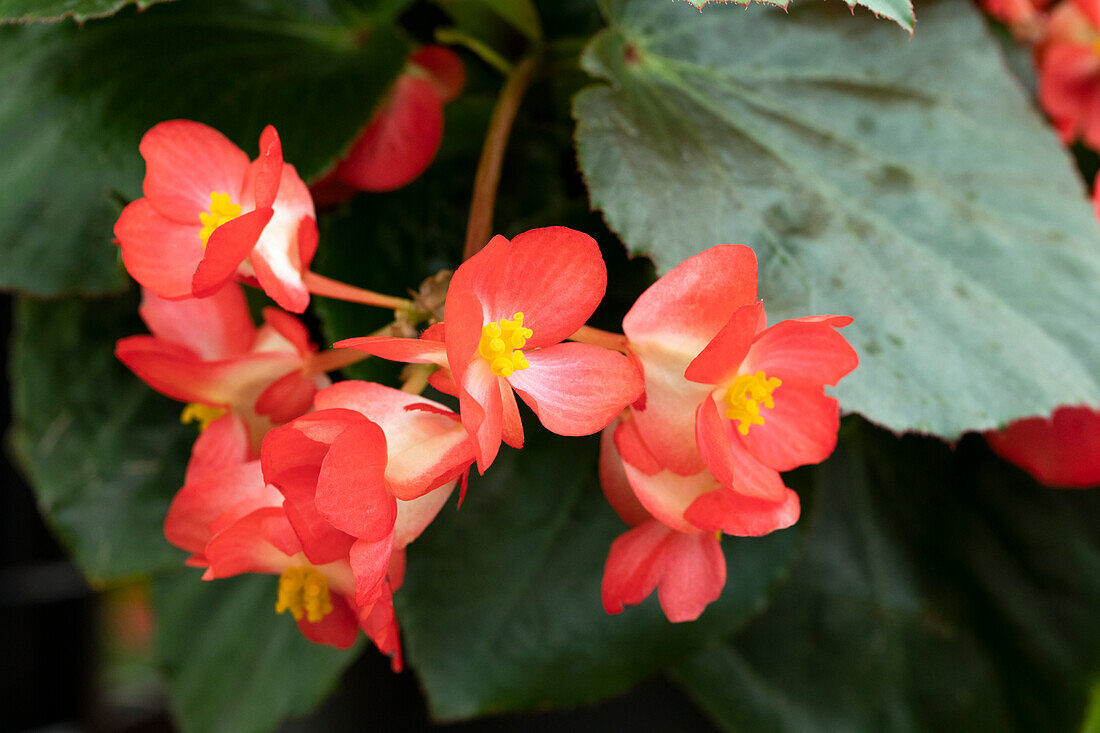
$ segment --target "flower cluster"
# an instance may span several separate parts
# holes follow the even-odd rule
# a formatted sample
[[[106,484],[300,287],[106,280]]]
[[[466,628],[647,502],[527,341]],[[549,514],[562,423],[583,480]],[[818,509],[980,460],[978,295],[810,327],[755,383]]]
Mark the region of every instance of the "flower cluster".
[[[622,322],[628,347],[644,374],[645,394],[603,436],[600,472],[605,493],[624,521],[635,526],[613,543],[605,570],[602,601],[609,614],[641,601],[657,588],[661,606],[671,621],[693,620],[720,594],[725,582],[725,562],[719,546],[720,535],[758,536],[795,524],[801,511],[797,494],[784,485],[780,472],[822,461],[834,451],[839,423],[838,403],[824,392],[857,366],[858,355],[836,329],[850,324],[850,317],[818,316],[783,321],[767,327],[763,304],[756,299],[757,267],[753,250],[740,245],[722,245],[687,259],[643,293]]]
[[[632,529],[612,544],[603,590],[605,609],[615,613],[658,589],[662,606],[673,622],[694,618],[721,592],[726,576],[719,535],[759,536],[798,521],[799,497],[783,484],[781,472],[828,457],[836,443],[838,404],[823,391],[857,366],[857,356],[837,330],[851,319],[823,315],[768,325],[756,295],[756,260],[749,247],[722,244],[684,262],[644,293],[623,320],[623,336],[585,326],[605,295],[607,274],[598,243],[586,234],[562,227],[535,228],[510,239],[497,235],[453,272],[441,309],[428,313],[404,301],[324,278],[308,270],[318,242],[313,199],[293,167],[283,162],[278,135],[270,126],[261,135],[260,156],[252,161],[221,134],[199,123],[173,120],[150,129],[140,145],[147,162],[144,197],[127,206],[115,227],[124,262],[144,289],[140,313],[151,333],[119,340],[116,355],[151,387],[186,404],[182,418],[200,424],[185,479],[166,516],[165,534],[209,580],[254,572],[279,576],[273,609],[293,616],[303,635],[316,642],[347,648],[362,631],[401,668],[401,652],[392,596],[404,581],[405,549],[438,514],[457,486],[461,505],[469,469],[489,470],[503,444],[523,448],[522,400],[547,430],[571,437],[603,432],[600,474],[607,496]],[[403,184],[420,172],[434,153],[440,129],[433,127],[429,154],[392,165],[390,134],[412,145],[400,119],[427,119],[404,108],[431,92],[434,115],[461,85],[461,70],[436,49],[419,52],[350,155],[330,174],[343,183],[374,191]],[[311,293],[393,308],[427,326],[417,338],[375,335],[346,339],[321,352],[295,315],[307,307]],[[332,382],[329,374],[368,355],[414,364],[403,389],[358,381]],[[254,325],[241,283],[259,287],[280,306],[263,310],[264,325]],[[457,410],[419,395],[428,384],[455,401]],[[321,188],[335,191],[331,175]]]

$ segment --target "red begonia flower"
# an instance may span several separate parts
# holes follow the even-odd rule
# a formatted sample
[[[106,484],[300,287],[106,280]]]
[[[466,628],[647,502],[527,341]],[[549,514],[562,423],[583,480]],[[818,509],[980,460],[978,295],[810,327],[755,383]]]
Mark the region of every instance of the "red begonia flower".
[[[247,573],[278,574],[279,580],[275,609],[277,613],[289,612],[294,616],[302,634],[312,641],[345,649],[355,644],[360,628],[373,640],[381,651],[390,655],[395,672],[401,668],[400,654],[395,647],[396,631],[378,622],[378,615],[386,618],[387,604],[391,604],[386,586],[381,589],[377,599],[364,606],[357,602],[353,571],[347,555],[325,563],[313,563],[305,549],[307,544],[297,535],[282,505],[256,510],[221,529],[208,543],[205,553],[208,566],[203,578],[209,580]],[[392,604],[387,617],[392,621]]]
[[[724,485],[746,496],[773,502],[784,500],[786,489],[778,472],[824,460],[835,447],[838,418],[837,402],[824,394],[824,385],[832,385],[858,365],[858,356],[836,329],[851,323],[850,317],[816,316],[784,321],[767,328],[763,306],[756,301],[756,259],[751,249],[738,245],[720,245],[686,260],[641,295],[624,320],[624,331],[645,378],[646,400],[632,410],[639,434],[660,465],[681,476],[692,476],[706,468]]]
[[[349,556],[356,584],[356,601],[361,607],[375,602],[387,581],[395,588],[400,585],[400,572],[394,577],[393,566],[403,569],[403,549],[432,521],[473,459],[472,446],[453,413],[443,406],[420,397],[375,384],[347,380],[317,394],[316,410],[268,433],[261,454],[264,477],[284,494],[287,517],[302,541],[304,554],[316,565]]]
[[[283,493],[264,481],[260,460],[252,460],[247,431],[239,416],[228,414],[213,422],[197,439],[187,471],[187,482],[173,500],[165,522],[165,535],[172,543],[192,553],[187,564],[207,568],[204,579],[222,578],[251,571],[281,575],[277,609],[293,613],[304,636],[316,642],[347,648],[354,643],[360,627],[401,666],[392,644],[396,636],[385,627],[386,603],[365,607],[356,606],[352,573],[348,555],[321,566],[311,563],[303,550],[303,544],[286,518]],[[392,604],[388,612],[392,621]]]
[[[1070,0],[1060,4],[1051,14],[1046,33],[1037,51],[1039,78],[1039,100],[1064,141],[1069,142],[1080,138],[1090,147],[1100,149],[1100,11],[1096,2],[1089,0]]]
[[[465,70],[458,56],[442,46],[425,46],[413,54],[405,71],[400,75],[365,129],[352,145],[350,150],[331,173],[313,185],[312,190],[318,206],[335,204],[347,198],[356,190],[380,192],[401,188],[419,177],[427,168],[439,150],[443,133],[443,107],[458,96],[465,82]]]
[[[985,434],[992,449],[1004,459],[1019,466],[1034,476],[1040,482],[1051,486],[1067,488],[1086,488],[1100,486],[1100,410],[1082,406],[1057,408],[1049,418],[1033,417],[1015,421],[1002,431],[990,431]]]
[[[292,165],[284,163],[280,140],[273,126],[266,127],[260,138],[260,156],[254,161],[219,132],[203,124],[186,120],[173,120],[155,125],[143,138],[139,147],[147,165],[143,197],[125,207],[114,229],[127,270],[144,287],[169,300],[213,295],[234,276],[258,283],[281,307],[294,312],[305,311],[310,295],[301,277],[313,257],[317,243],[314,206],[309,192]]]
[[[310,342],[307,329],[295,318],[274,308],[264,309],[266,324],[259,330],[253,325],[241,286],[230,282],[209,298],[171,301],[145,290],[139,312],[152,334],[127,337],[117,342],[115,355],[154,389],[172,398],[191,403],[183,417],[196,416],[204,426],[222,411],[229,409],[245,418],[255,447],[272,424],[281,424],[309,410],[316,390],[330,383],[324,374],[310,375],[309,364],[316,349]]]
[[[642,393],[642,381],[630,360],[620,353],[589,344],[561,342],[582,327],[604,295],[607,274],[596,242],[585,234],[560,226],[527,231],[510,241],[499,235],[457,269],[450,282],[445,306],[446,326],[418,339],[358,338],[337,342],[336,347],[352,348],[395,360],[437,364],[449,370],[448,378],[434,383],[457,392],[463,424],[473,440],[479,470],[483,473],[496,457],[502,439],[517,447],[522,445],[523,433],[514,392],[528,404],[546,428],[561,435],[587,435],[599,431]]]
[[[1046,19],[1043,10],[1049,4],[1049,0],[981,0],[981,4],[988,13],[998,20],[1008,25],[1017,39],[1027,42],[1034,42],[1039,40],[1044,33]]]

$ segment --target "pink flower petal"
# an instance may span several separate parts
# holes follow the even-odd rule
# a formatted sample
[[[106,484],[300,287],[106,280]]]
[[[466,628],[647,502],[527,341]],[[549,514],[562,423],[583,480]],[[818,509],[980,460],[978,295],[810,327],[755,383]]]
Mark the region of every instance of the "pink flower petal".
[[[165,298],[177,300],[192,297],[192,283],[193,275],[204,255],[200,234],[202,227],[197,221],[193,224],[181,224],[160,214],[147,199],[142,198],[135,201],[124,208],[114,228],[114,234],[121,246],[123,262],[130,275],[144,287]]]
[[[733,423],[719,413],[719,408],[713,399],[708,398],[699,406],[697,418],[697,441],[703,461],[720,483],[746,496],[775,501],[782,500],[787,490],[778,471],[765,465],[748,452],[733,427]]]
[[[207,299],[167,300],[144,288],[139,313],[153,335],[160,339],[186,347],[202,359],[212,361],[239,355],[249,351],[257,334],[241,286],[230,282]]]
[[[147,167],[143,186],[144,194],[162,215],[183,224],[199,226],[199,213],[208,210],[212,192],[226,193],[239,203],[249,161],[248,156],[221,133],[211,127],[188,120],[172,120],[157,124],[144,135],[139,147]]]
[[[630,360],[621,353],[593,345],[569,342],[524,352],[530,366],[511,375],[508,381],[535,413],[546,428],[560,435],[589,435],[602,429],[641,395],[643,387],[641,377]]]
[[[790,384],[784,383],[771,393],[776,407],[760,410],[765,421],[763,425],[752,425],[747,435],[740,437],[748,452],[767,466],[782,472],[804,465],[820,463],[830,456],[835,448],[839,426],[839,412],[836,400],[825,395],[822,387],[803,386],[796,382]]]

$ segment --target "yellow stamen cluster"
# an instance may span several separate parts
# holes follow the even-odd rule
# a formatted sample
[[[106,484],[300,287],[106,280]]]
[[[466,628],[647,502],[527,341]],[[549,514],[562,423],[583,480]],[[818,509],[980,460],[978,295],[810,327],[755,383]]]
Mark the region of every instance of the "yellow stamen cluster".
[[[764,418],[760,413],[761,406],[769,409],[774,408],[773,391],[783,383],[777,378],[768,378],[763,371],[758,370],[753,374],[739,374],[726,392],[723,400],[727,403],[726,417],[738,421],[738,430],[743,435],[747,435],[751,426],[764,424]]]
[[[211,406],[199,403],[188,403],[182,411],[180,418],[181,423],[186,424],[194,422],[198,422],[200,432],[204,431],[212,422],[225,414],[226,409]]]
[[[318,623],[333,610],[327,579],[317,570],[311,567],[293,567],[284,571],[280,576],[277,601],[275,611],[280,614],[289,610],[296,620],[301,620],[304,615],[309,622]]]
[[[215,229],[240,215],[242,206],[233,202],[231,196],[227,193],[211,192],[210,197],[211,203],[208,211],[199,213],[200,221],[203,225],[200,235],[204,249]]]
[[[478,349],[482,357],[486,359],[495,375],[508,378],[513,372],[528,368],[529,364],[521,350],[533,333],[531,329],[523,327],[524,313],[516,312],[511,320],[504,319],[484,325]]]

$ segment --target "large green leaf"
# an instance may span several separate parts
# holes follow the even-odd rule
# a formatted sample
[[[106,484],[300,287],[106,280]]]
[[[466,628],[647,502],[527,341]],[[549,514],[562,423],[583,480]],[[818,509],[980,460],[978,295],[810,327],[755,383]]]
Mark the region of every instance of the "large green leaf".
[[[0,24],[14,22],[18,23],[41,22],[55,22],[70,18],[80,22],[90,19],[110,16],[130,4],[135,4],[140,10],[159,2],[164,2],[168,0],[0,0]]]
[[[597,439],[557,438],[527,419],[528,441],[522,452],[506,448],[484,477],[471,477],[466,503],[456,512],[451,504],[410,549],[406,582],[396,597],[408,657],[420,676],[435,717],[447,720],[494,712],[529,710],[591,702],[621,691],[738,627],[761,608],[770,590],[784,572],[798,544],[796,529],[757,539],[724,538],[729,581],[722,597],[693,624],[669,624],[653,599],[616,617],[604,614],[599,597],[603,563],[613,538],[627,529],[607,505],[599,489],[596,474]]]
[[[274,610],[278,579],[273,576],[254,575],[204,582],[198,569],[184,569],[156,580],[152,599],[157,616],[155,655],[166,676],[175,721],[185,733],[219,732],[256,733],[272,729],[283,719],[308,712],[334,688],[344,668],[353,661],[363,644],[345,652],[305,640],[289,614],[277,615]]]
[[[180,405],[156,394],[127,370],[112,354],[115,339],[145,330],[136,316],[137,298],[130,296],[113,299],[41,301],[23,298],[17,310],[10,362],[14,414],[11,442],[47,519],[91,579],[106,579],[178,566],[185,556],[165,541],[161,528],[170,498],[183,482],[184,464],[195,429],[179,424]]]
[[[726,643],[703,652],[678,670],[677,677],[727,731],[848,731],[1077,731],[1089,688],[1100,666],[1100,494],[1041,488],[1021,472],[995,460],[978,438],[968,438],[957,451],[932,439],[895,437],[864,427],[847,436],[832,458],[817,471],[815,507],[801,561],[765,613]]]
[[[713,7],[701,15],[683,4],[643,0],[608,0],[611,28],[594,39],[583,60],[589,72],[610,82],[584,90],[575,101],[579,155],[594,204],[633,251],[651,255],[662,273],[706,247],[725,242],[750,243],[760,259],[760,291],[772,320],[819,313],[849,314],[856,320],[846,333],[861,356],[861,366],[835,390],[843,405],[895,430],[915,430],[950,437],[1070,403],[1100,404],[1100,231],[1070,158],[1021,93],[974,6],[958,0],[922,4],[920,29],[913,41],[868,18],[852,18],[837,4],[805,3],[790,9]]]
[[[282,135],[285,155],[307,179],[321,172],[347,147],[405,61],[405,45],[384,22],[369,28],[343,26],[305,0],[277,4],[278,12],[269,4],[191,0],[159,6],[78,27],[72,24],[0,28],[0,170],[0,238],[5,266],[0,271],[0,286],[50,294],[70,290],[93,292],[119,289],[124,281],[111,231],[123,200],[140,196],[143,165],[137,148],[141,135],[157,122],[182,116],[216,126],[253,156],[262,126],[272,122]]]

